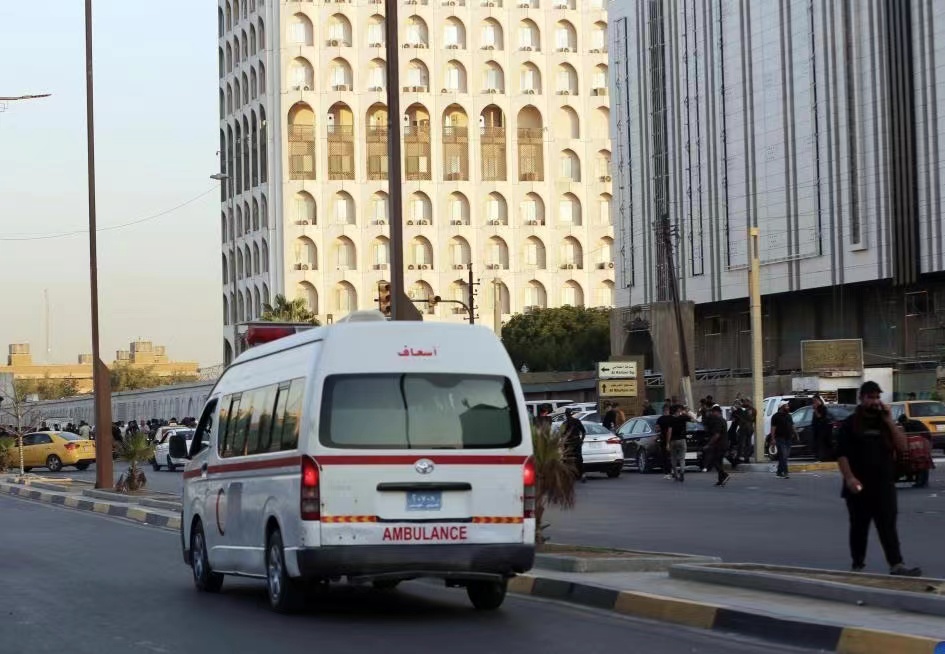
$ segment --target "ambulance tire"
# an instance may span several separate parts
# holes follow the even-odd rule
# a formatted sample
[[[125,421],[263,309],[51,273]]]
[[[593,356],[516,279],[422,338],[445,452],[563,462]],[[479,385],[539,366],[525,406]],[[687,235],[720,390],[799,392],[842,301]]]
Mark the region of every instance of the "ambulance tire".
[[[267,591],[271,608],[276,612],[286,614],[294,612],[299,609],[303,602],[304,596],[304,587],[300,580],[290,577],[287,570],[283,543],[279,529],[275,529],[268,535],[266,551]]]
[[[225,575],[211,571],[206,545],[206,540],[200,520],[194,523],[191,534],[191,549],[190,553],[191,563],[195,585],[198,591],[216,593],[221,590]]]
[[[468,597],[476,610],[485,611],[496,610],[501,606],[506,596],[507,588],[507,582],[504,580],[500,582],[472,581],[467,584],[466,588]]]

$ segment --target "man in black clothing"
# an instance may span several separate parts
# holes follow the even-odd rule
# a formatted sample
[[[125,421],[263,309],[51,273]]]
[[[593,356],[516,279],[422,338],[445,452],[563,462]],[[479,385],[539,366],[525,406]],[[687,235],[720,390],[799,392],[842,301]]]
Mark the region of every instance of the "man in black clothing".
[[[793,419],[789,411],[789,404],[785,402],[780,405],[778,410],[772,417],[771,421],[772,433],[777,449],[778,463],[776,477],[783,479],[789,479],[789,467],[788,462],[795,431]]]
[[[659,460],[666,479],[670,479],[675,477],[675,471],[671,470],[670,449],[670,443],[671,433],[675,424],[675,419],[671,414],[670,406],[668,403],[663,405],[663,414],[656,420],[656,424],[659,429],[658,444]]]
[[[888,408],[881,401],[881,389],[875,382],[867,381],[860,388],[860,405],[843,423],[838,434],[837,452],[839,468],[843,477],[842,496],[846,502],[850,521],[849,540],[853,572],[864,570],[870,524],[874,522],[892,576],[921,576],[921,568],[907,568],[903,562],[897,530],[896,452],[905,453],[907,446],[905,436],[893,422]]]
[[[644,399],[642,409],[641,415],[644,416],[656,415],[656,411],[648,399]],[[664,402],[664,415],[665,413],[666,404]]]
[[[569,408],[565,410],[566,421],[562,427],[562,431],[565,453],[572,463],[577,477],[582,483],[586,481],[584,475],[582,449],[584,439],[586,435],[586,430],[582,422],[573,416],[573,409]]]
[[[672,406],[671,411],[673,418],[669,440],[669,448],[673,478],[679,482],[683,482],[686,464],[686,458],[687,446],[686,439],[689,421],[689,417],[684,411],[682,406],[677,404]]]
[[[602,420],[602,426],[612,432],[614,432],[619,425],[616,424],[617,420],[617,415],[616,404],[612,402],[609,402],[604,405],[606,410]]]
[[[727,435],[727,426],[725,421],[722,417],[722,408],[715,403],[710,408],[703,422],[704,428],[708,432],[710,440],[705,449],[705,456],[704,467],[708,470],[715,466],[718,474],[718,479],[715,485],[719,487],[725,486],[730,479],[730,475],[724,471],[724,456],[728,448]]]

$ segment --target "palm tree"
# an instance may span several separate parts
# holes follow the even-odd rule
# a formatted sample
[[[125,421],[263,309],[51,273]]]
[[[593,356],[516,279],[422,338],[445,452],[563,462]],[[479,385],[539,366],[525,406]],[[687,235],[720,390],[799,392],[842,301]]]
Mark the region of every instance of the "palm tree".
[[[312,312],[308,309],[304,298],[296,298],[290,301],[283,294],[276,294],[272,305],[264,303],[261,320],[272,322],[301,323],[316,325],[321,324]]]
[[[116,485],[116,490],[123,491],[134,491],[142,489],[146,484],[146,478],[140,466],[144,463],[152,460],[154,456],[154,446],[149,443],[144,432],[127,436],[123,441],[114,444],[119,458],[127,462],[129,466],[127,472],[122,475]]]
[[[566,459],[563,440],[560,431],[554,434],[548,425],[532,427],[533,453],[536,471],[535,508],[536,531],[535,535],[536,545],[541,545],[547,541],[545,530],[549,525],[543,522],[543,515],[547,505],[555,505],[565,509],[572,508],[575,502],[575,471],[573,465]]]

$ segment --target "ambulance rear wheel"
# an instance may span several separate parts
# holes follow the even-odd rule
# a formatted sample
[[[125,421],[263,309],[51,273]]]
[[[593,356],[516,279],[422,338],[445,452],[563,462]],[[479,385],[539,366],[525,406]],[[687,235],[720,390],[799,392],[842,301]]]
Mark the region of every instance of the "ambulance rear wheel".
[[[484,611],[495,610],[501,606],[505,598],[507,590],[507,582],[504,580],[500,582],[472,581],[468,583],[466,587],[468,597],[476,610]]]
[[[266,553],[267,586],[270,605],[273,610],[280,613],[290,613],[296,611],[302,604],[304,589],[300,581],[289,576],[286,564],[283,543],[280,532],[276,529],[269,534]]]

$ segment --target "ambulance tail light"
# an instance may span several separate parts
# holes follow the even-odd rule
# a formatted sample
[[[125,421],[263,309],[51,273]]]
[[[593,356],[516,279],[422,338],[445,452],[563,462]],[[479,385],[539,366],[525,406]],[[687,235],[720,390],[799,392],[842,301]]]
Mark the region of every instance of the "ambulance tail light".
[[[523,467],[523,500],[524,518],[535,518],[536,491],[537,472],[533,456],[529,456]]]
[[[316,521],[320,520],[320,490],[319,486],[320,474],[317,462],[311,457],[303,456],[301,460],[301,476],[300,511],[302,520]]]

